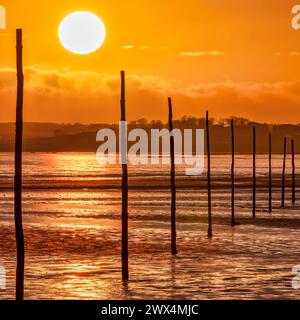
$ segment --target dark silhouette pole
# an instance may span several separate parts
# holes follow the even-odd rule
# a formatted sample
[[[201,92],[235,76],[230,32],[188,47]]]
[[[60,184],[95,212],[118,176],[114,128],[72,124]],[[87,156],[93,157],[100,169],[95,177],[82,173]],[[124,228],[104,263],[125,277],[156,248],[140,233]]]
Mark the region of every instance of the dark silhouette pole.
[[[120,151],[121,153],[121,157],[127,161],[122,161],[122,254],[121,252],[122,260],[122,280],[127,281],[129,277],[128,266],[128,180],[127,155],[127,145],[125,141],[124,142],[125,137],[122,137],[122,147]],[[126,121],[125,98],[125,72],[121,70],[121,121]],[[126,145],[126,150],[125,148]]]
[[[211,202],[211,164],[210,149],[210,145],[209,126],[209,119],[208,110],[206,113],[206,133],[207,153],[207,178],[208,198],[208,237],[210,238],[213,236],[212,231],[212,221]]]
[[[176,242],[176,194],[175,173],[175,147],[174,143],[173,126],[172,102],[172,98],[168,98],[169,114],[169,120],[170,142],[170,147],[171,169],[171,173],[170,171],[171,179],[171,253],[174,255],[178,254],[177,253]]]
[[[234,142],[235,144],[234,131],[234,122],[232,118],[231,123],[231,139],[232,155],[231,174],[231,226],[235,226],[235,207],[234,209],[235,203],[235,174],[234,170],[235,166],[235,147]]]
[[[287,139],[285,136],[284,141],[284,154],[283,161],[282,178],[282,192],[281,207],[284,207],[285,205],[285,176],[286,160],[286,151],[287,143]]]
[[[23,87],[24,83],[22,53],[22,30],[18,28],[16,33],[17,39],[17,93],[16,116],[15,150],[15,166],[14,189],[14,198],[15,231],[16,237],[17,256],[16,277],[16,300],[23,300],[24,298],[24,237],[22,219],[22,154],[23,132]]]
[[[295,157],[294,144],[294,140],[291,141],[292,153],[292,204],[294,205],[296,202],[296,189],[295,172]]]
[[[271,212],[272,212],[272,135],[273,134],[269,133],[269,207],[268,211]]]
[[[253,126],[253,198],[252,215],[254,219],[256,216],[256,128],[257,127]]]

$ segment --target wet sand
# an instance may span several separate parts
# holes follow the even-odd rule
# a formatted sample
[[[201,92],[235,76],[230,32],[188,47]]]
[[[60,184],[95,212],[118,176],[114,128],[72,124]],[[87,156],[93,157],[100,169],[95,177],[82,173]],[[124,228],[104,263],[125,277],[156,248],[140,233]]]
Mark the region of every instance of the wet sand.
[[[281,157],[274,159],[274,179],[273,199],[274,211],[271,215],[266,211],[268,203],[266,183],[259,184],[257,192],[257,218],[252,220],[251,162],[251,156],[241,156],[237,162],[238,185],[236,191],[236,214],[237,224],[233,229],[230,225],[230,188],[228,176],[230,172],[230,156],[213,156],[213,178],[220,186],[213,186],[213,239],[207,239],[207,196],[205,188],[205,175],[194,178],[184,176],[182,167],[177,170],[177,200],[178,256],[172,257],[170,253],[170,191],[168,187],[168,167],[154,167],[130,168],[130,179],[139,183],[131,186],[129,194],[129,262],[130,280],[126,285],[121,282],[120,230],[121,195],[118,186],[120,167],[99,168],[95,162],[94,154],[24,154],[24,176],[23,211],[26,248],[25,283],[25,299],[292,299],[300,297],[300,291],[292,289],[293,266],[300,265],[300,206],[291,206],[290,177],[287,175],[286,210],[280,209],[280,177]],[[15,281],[15,241],[13,217],[13,193],[11,187],[13,172],[13,159],[9,153],[0,157],[0,266],[5,267],[7,275],[7,289],[0,291],[0,299],[14,299]],[[261,156],[258,160],[258,181],[266,181],[267,156]],[[288,175],[291,169],[287,166]]]
[[[131,221],[130,226],[130,240],[129,244],[130,260],[130,281],[125,285],[121,283],[120,264],[120,226],[117,220],[90,219],[86,223],[77,218],[58,221],[52,218],[44,218],[42,222],[38,217],[25,218],[26,263],[25,299],[187,299],[285,299],[298,298],[300,293],[292,288],[291,283],[293,277],[292,267],[300,263],[300,251],[298,241],[300,234],[298,219],[280,219],[284,212],[275,212],[272,217],[259,218],[255,220],[248,218],[238,218],[239,224],[233,230],[228,224],[228,218],[217,217],[214,221],[214,237],[210,241],[206,236],[207,225],[202,221],[193,222],[187,221],[178,223],[178,256],[172,257],[169,252],[169,223],[165,221]],[[0,262],[7,269],[7,291],[0,291],[0,298],[14,298],[15,254],[13,221],[0,224]],[[300,215],[298,209],[294,214]]]

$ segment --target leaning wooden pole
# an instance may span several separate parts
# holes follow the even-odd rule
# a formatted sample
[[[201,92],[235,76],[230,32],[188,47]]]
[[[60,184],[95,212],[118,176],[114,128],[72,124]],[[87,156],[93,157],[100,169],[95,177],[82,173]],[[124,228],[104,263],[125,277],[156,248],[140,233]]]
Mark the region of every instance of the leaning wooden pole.
[[[269,133],[269,206],[268,211],[271,212],[272,212],[272,135],[273,134]]]
[[[208,110],[206,113],[206,134],[207,154],[207,180],[208,200],[208,237],[210,238],[213,236],[212,231],[212,219],[211,200],[211,164],[210,145],[209,125],[209,119]]]
[[[282,194],[281,203],[281,207],[284,207],[285,205],[285,177],[286,161],[286,153],[287,143],[287,139],[285,136],[284,141],[284,151],[283,160],[282,177]]]
[[[178,254],[177,253],[176,240],[176,194],[175,173],[175,147],[173,129],[173,122],[172,103],[172,99],[168,97],[169,115],[169,120],[170,142],[170,147],[171,169],[171,173],[170,171],[171,177],[171,253],[174,255]]]
[[[122,280],[127,281],[129,277],[128,264],[128,179],[127,156],[127,138],[128,137],[124,136],[125,132],[120,133],[121,142],[120,140],[121,147],[122,169],[122,250],[121,254],[122,260]],[[125,72],[121,70],[121,122],[126,122],[125,97]],[[122,130],[122,128],[119,129]]]
[[[16,278],[16,300],[24,300],[24,239],[22,217],[22,153],[23,131],[23,87],[24,83],[22,53],[22,29],[17,29],[17,69],[17,93],[16,116],[15,152],[15,166],[14,189],[14,205],[15,227],[17,255]]]
[[[254,219],[256,216],[256,128],[257,127],[253,126],[253,194],[252,215]]]
[[[231,173],[231,226],[235,226],[235,149],[234,126],[234,122],[232,118],[231,123],[231,142],[232,154]]]
[[[292,155],[292,204],[294,205],[296,202],[296,187],[295,170],[295,155],[294,144],[294,140],[291,141]]]

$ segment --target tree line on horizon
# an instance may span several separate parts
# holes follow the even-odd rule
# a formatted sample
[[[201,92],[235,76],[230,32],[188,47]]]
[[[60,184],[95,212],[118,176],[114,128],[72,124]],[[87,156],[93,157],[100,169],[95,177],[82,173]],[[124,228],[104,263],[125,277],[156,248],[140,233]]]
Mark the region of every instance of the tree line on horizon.
[[[300,124],[273,124],[253,122],[245,118],[233,117],[224,119],[210,119],[211,135],[211,153],[231,153],[230,134],[230,125],[232,118],[234,121],[236,136],[236,153],[249,154],[252,152],[252,128],[255,124],[257,132],[257,153],[268,153],[268,135],[271,131],[273,138],[273,153],[282,153],[284,137],[294,139],[295,143],[295,152],[300,154],[300,148],[296,148],[300,143]],[[24,151],[33,152],[95,152],[100,143],[96,141],[96,132],[101,129],[108,128],[114,129],[118,137],[118,124],[81,124],[31,123],[24,123]],[[9,152],[14,150],[14,123],[0,123],[0,152]],[[174,127],[181,130],[188,129],[205,129],[205,118],[189,117],[185,116],[178,120],[173,120]],[[144,128],[149,134],[152,128],[159,129],[168,128],[168,124],[159,120],[138,119],[128,123],[128,130],[136,128]]]

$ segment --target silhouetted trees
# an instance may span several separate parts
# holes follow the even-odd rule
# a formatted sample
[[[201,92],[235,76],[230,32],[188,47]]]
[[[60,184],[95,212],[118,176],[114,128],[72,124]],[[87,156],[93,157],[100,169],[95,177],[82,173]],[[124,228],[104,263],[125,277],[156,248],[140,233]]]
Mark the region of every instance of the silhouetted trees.
[[[272,150],[274,154],[282,154],[282,142],[285,136],[291,137],[296,145],[300,144],[300,125],[276,125],[255,123],[243,118],[234,117],[225,119],[217,121],[209,118],[210,130],[214,138],[211,142],[211,154],[222,153],[231,154],[231,130],[230,123],[233,118],[235,126],[235,150],[236,154],[242,153],[247,154],[252,154],[252,128],[254,124],[256,128],[257,143],[256,148],[257,154],[268,154],[269,146],[269,132],[272,127]],[[40,123],[24,123],[24,151],[42,151],[46,152],[75,151],[89,151],[94,152],[98,145],[95,139],[96,132],[103,128],[112,128],[118,135],[118,124],[91,124],[87,125],[79,124],[62,124]],[[0,126],[0,151],[14,151],[14,125],[9,123],[2,123]],[[183,117],[179,120],[173,119],[173,127],[181,130],[188,129],[205,129],[205,118],[187,117]],[[164,123],[160,120],[147,121],[146,119],[139,119],[128,124],[128,129],[138,128],[142,128],[149,132],[153,128],[160,129],[164,128],[168,129],[168,123]],[[300,149],[295,147],[295,153],[299,153]]]

